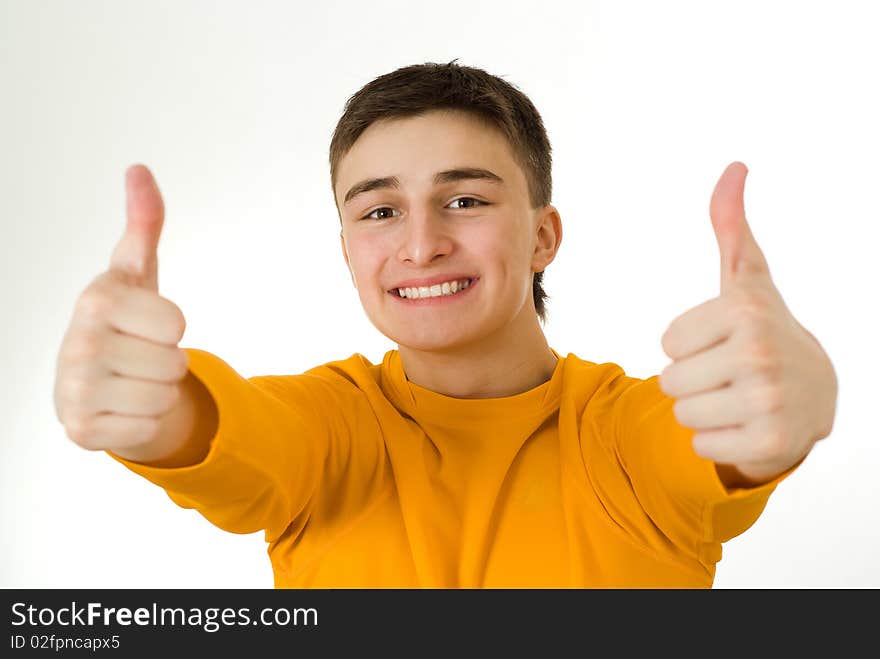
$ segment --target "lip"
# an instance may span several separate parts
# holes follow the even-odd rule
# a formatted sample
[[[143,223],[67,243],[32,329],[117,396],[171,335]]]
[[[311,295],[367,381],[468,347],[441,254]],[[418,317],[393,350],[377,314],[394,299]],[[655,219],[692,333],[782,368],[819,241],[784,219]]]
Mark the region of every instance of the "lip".
[[[412,306],[429,306],[448,303],[468,297],[470,293],[479,283],[479,278],[463,276],[458,279],[471,279],[471,282],[466,289],[460,290],[456,293],[452,295],[442,295],[434,297],[412,299],[400,296],[396,288],[388,293],[399,302]],[[434,278],[434,284],[446,281],[450,281],[451,279],[439,279]],[[401,286],[402,289],[407,286]],[[429,284],[421,284],[424,286]]]
[[[479,278],[471,274],[452,273],[444,275],[443,274],[430,277],[407,280],[394,285],[388,292],[391,293],[397,293],[398,288],[410,288],[427,287],[449,281],[460,281],[464,279],[472,279],[472,284]]]

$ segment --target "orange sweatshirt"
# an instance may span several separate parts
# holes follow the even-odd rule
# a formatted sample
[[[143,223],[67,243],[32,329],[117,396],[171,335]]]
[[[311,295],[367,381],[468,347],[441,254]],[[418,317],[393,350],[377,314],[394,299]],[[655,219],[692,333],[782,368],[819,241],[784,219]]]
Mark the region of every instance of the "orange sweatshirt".
[[[233,533],[265,532],[276,588],[563,588],[575,587],[711,588],[724,542],[748,529],[760,515],[772,491],[794,468],[758,488],[727,491],[718,478],[713,463],[696,455],[691,446],[693,431],[678,424],[672,412],[673,401],[659,389],[657,376],[644,380],[630,377],[615,363],[589,363],[572,354],[561,356],[549,381],[522,394],[496,399],[454,399],[407,381],[398,351],[391,350],[375,365],[359,354],[316,367],[302,374],[243,377],[216,355],[188,347],[191,373],[204,383],[216,402],[220,422],[207,456],[200,464],[178,468],[154,468],[110,456],[163,489],[179,506],[196,509],[215,526]]]

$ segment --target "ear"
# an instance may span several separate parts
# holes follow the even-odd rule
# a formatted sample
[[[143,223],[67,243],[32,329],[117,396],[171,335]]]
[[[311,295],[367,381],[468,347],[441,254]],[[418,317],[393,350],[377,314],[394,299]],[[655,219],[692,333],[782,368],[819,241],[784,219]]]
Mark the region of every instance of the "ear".
[[[357,290],[357,284],[351,267],[346,244],[343,232],[341,230],[340,235],[341,246],[345,262],[350,274],[353,285]]]
[[[562,227],[561,218],[556,208],[549,204],[538,210],[535,239],[535,247],[532,258],[532,271],[541,272],[554,260],[560,246],[562,238]]]

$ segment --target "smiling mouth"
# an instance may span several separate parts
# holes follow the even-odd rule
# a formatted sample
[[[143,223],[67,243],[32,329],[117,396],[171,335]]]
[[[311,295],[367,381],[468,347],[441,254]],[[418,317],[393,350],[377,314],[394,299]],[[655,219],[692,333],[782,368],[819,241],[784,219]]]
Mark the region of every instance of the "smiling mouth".
[[[430,286],[398,288],[392,289],[389,293],[402,301],[413,302],[441,301],[458,297],[472,288],[479,278],[466,278],[458,280],[453,280]]]

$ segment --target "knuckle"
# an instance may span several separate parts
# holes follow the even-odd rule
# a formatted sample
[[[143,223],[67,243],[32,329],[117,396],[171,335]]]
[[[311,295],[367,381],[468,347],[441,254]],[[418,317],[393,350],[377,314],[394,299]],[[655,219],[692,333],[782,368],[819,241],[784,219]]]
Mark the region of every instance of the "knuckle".
[[[160,426],[160,422],[158,418],[154,417],[143,417],[137,420],[138,422],[133,432],[133,439],[140,442],[146,442],[154,438],[158,433]]]
[[[186,324],[186,319],[180,307],[172,302],[172,306],[175,332],[175,342],[179,342],[183,337],[185,333],[187,322]]]
[[[762,343],[753,348],[751,362],[755,373],[770,381],[777,381],[781,371],[780,362],[772,350],[767,345]]]
[[[66,415],[65,411],[66,407],[60,394],[60,390],[57,381],[53,393],[53,407],[55,414],[56,420],[63,424]]]
[[[752,387],[748,395],[748,400],[747,404],[750,411],[760,414],[771,414],[782,408],[783,404],[783,396],[779,387],[771,386]]]
[[[103,345],[98,336],[92,333],[81,333],[72,339],[68,347],[67,354],[70,359],[75,362],[90,362],[95,360],[100,357],[103,351]]]
[[[171,411],[180,399],[181,395],[179,385],[172,385],[164,388],[163,397],[163,412]]]
[[[662,371],[658,379],[661,390],[668,396],[674,397],[676,393],[677,389],[674,374],[670,366]]]
[[[74,417],[66,420],[64,424],[65,431],[68,437],[76,444],[83,447],[88,447],[91,440],[92,430],[92,425],[86,420],[81,417]]]
[[[741,324],[750,324],[759,318],[762,314],[764,306],[758,298],[756,294],[747,289],[737,289],[731,296],[729,302],[729,313]]]
[[[768,414],[774,413],[782,409],[785,403],[785,399],[781,387],[773,386],[767,389],[765,396],[765,405],[763,411]]]
[[[787,451],[787,447],[784,433],[777,429],[766,432],[763,436],[759,444],[761,454],[766,461],[778,461],[784,458]]]
[[[669,356],[673,356],[674,345],[670,337],[672,335],[668,329],[663,335],[661,339],[661,346],[665,354]]]
[[[87,379],[80,377],[70,377],[61,384],[60,389],[64,397],[69,401],[81,404],[87,401],[91,396],[93,392],[93,384]]]
[[[686,405],[685,401],[681,400],[677,400],[673,405],[673,412],[674,416],[678,422],[682,425],[687,425],[687,412]]]
[[[777,353],[769,340],[759,337],[752,337],[747,342],[741,353],[743,373],[760,376],[771,381],[776,381],[781,373],[781,362]]]
[[[107,286],[94,286],[81,295],[78,301],[77,308],[77,313],[91,320],[99,320],[105,318],[110,312],[114,306],[116,297]]]
[[[179,362],[177,374],[177,379],[180,380],[184,379],[187,375],[189,371],[189,357],[183,350],[179,350]]]

